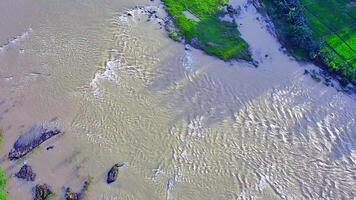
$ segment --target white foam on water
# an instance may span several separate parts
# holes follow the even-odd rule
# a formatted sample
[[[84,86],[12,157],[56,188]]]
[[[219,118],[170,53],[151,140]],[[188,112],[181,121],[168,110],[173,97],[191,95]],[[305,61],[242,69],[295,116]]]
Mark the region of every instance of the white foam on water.
[[[204,116],[197,116],[196,118],[190,121],[187,128],[188,134],[189,135],[193,137],[195,137],[199,138],[203,137],[205,132],[206,132],[206,129],[203,124],[204,122]]]
[[[183,57],[181,59],[182,65],[184,69],[184,72],[187,74],[191,74],[193,72],[194,68],[194,63],[195,65],[193,58],[193,56],[190,49],[191,48],[190,45],[186,45],[186,47],[185,48],[189,50],[185,50]]]
[[[94,77],[91,82],[90,85],[90,86],[92,89],[93,93],[95,96],[99,96],[101,94],[100,91],[100,82],[105,80],[110,82],[117,83],[118,83],[118,70],[121,65],[121,63],[117,60],[110,60],[108,61],[107,61],[103,69],[95,73]]]
[[[175,173],[173,176],[168,179],[167,183],[166,196],[166,200],[173,200],[172,192],[177,183],[181,180],[181,175],[182,177],[181,173],[180,168],[176,168]]]
[[[33,30],[32,28],[28,28],[27,30],[20,35],[13,37],[9,39],[8,40],[6,43],[1,46],[0,47],[0,52],[4,51],[10,47],[12,45],[24,40],[25,39],[26,39]]]
[[[265,189],[266,185],[266,179],[263,175],[259,174],[257,175],[261,178],[260,179],[258,183],[258,187],[260,192],[261,192]]]
[[[129,19],[134,20],[132,21],[137,22],[141,20],[142,15],[146,15],[149,19],[157,23],[159,22],[163,23],[164,22],[163,17],[164,19],[164,14],[162,14],[163,10],[163,4],[161,4],[157,6],[138,6],[132,9],[127,10],[125,13],[119,16],[119,20],[122,22],[129,23]],[[155,15],[157,15],[157,17],[151,17]]]
[[[95,96],[99,96],[103,94],[100,89],[100,85],[103,81],[107,81],[115,84],[119,84],[119,72],[146,81],[144,82],[148,82],[149,73],[146,66],[141,66],[153,61],[151,61],[142,63],[140,60],[135,63],[128,63],[127,60],[137,56],[137,52],[146,50],[137,45],[137,38],[133,37],[131,31],[138,23],[143,21],[142,19],[150,20],[151,22],[156,23],[164,24],[164,19],[160,15],[163,9],[162,5],[156,6],[150,6],[136,7],[132,9],[127,10],[116,18],[114,25],[120,30],[115,34],[116,40],[123,43],[118,44],[118,49],[110,49],[109,53],[115,56],[110,56],[110,59],[105,63],[103,68],[96,72],[93,78],[90,83],[90,86]],[[156,61],[155,58],[152,58],[152,60]],[[142,52],[143,55],[146,52]]]

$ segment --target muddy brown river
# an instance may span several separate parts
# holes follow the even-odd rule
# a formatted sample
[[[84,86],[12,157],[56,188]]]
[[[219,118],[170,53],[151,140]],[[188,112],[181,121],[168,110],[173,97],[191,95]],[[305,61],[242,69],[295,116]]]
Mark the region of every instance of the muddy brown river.
[[[313,199],[356,199],[356,103],[355,98],[304,75],[304,69],[319,69],[308,63],[299,63],[286,54],[274,35],[270,26],[250,3],[244,0],[232,0],[233,5],[242,7],[241,14],[236,17],[242,37],[250,44],[253,57],[259,64],[259,68],[242,61],[224,62],[193,48],[170,40],[160,24],[160,18],[149,19],[144,10],[156,10],[161,18],[166,15],[160,2],[142,0],[0,0],[0,126],[4,133],[4,140],[1,147],[2,165],[8,177],[8,195],[11,200],[29,200],[33,198],[32,189],[36,183],[49,183],[56,194],[54,199],[64,199],[65,186],[78,191],[88,176],[92,177],[92,184],[86,198],[102,200],[211,200],[280,199],[286,200]],[[7,154],[17,138],[35,124],[44,124],[62,129],[66,133],[44,143],[23,159],[15,162],[8,161]],[[30,164],[37,174],[35,183],[18,180],[14,175],[24,163]],[[125,163],[118,176],[118,181],[110,185],[106,184],[106,172],[117,162]],[[47,150],[50,145],[55,148]]]

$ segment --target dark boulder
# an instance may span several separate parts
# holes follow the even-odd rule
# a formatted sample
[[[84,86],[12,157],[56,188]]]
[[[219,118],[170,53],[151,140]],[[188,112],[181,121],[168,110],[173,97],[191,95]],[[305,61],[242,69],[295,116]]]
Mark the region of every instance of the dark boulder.
[[[35,148],[47,140],[56,135],[61,133],[61,130],[57,129],[50,129],[46,128],[43,126],[34,126],[28,131],[24,134],[19,137],[14,144],[7,157],[11,160],[16,160],[23,157]]]
[[[34,200],[49,200],[52,195],[54,194],[51,189],[50,186],[49,186],[46,184],[40,185],[38,184],[36,185],[34,190],[35,190]]]
[[[22,166],[19,172],[18,172],[14,175],[18,178],[23,179],[27,181],[35,181],[36,174],[35,174],[30,166],[25,164],[25,165]]]
[[[49,146],[45,149],[48,150],[54,149],[54,148],[53,144],[52,146]]]
[[[124,166],[124,164],[122,163],[118,164],[116,164],[112,167],[108,173],[107,178],[107,183],[110,184],[116,181],[117,179],[118,174],[119,172],[119,168]]]

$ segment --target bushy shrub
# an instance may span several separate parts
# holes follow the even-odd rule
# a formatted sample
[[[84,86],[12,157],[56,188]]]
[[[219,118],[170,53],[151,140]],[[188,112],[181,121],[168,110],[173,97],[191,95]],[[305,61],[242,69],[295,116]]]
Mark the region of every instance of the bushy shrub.
[[[268,13],[279,27],[277,33],[281,40],[285,43],[290,46],[292,50],[295,53],[302,51],[303,55],[308,59],[314,59],[320,47],[319,44],[314,42],[312,38],[312,33],[311,29],[307,26],[307,21],[302,11],[302,6],[298,0],[263,0],[264,4],[267,8]]]

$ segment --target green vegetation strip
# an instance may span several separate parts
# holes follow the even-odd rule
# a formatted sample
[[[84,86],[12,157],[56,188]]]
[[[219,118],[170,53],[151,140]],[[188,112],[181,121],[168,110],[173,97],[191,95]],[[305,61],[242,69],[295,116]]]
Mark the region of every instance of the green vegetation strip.
[[[168,32],[169,36],[176,41],[180,37],[184,38],[189,43],[193,44],[193,46],[198,47],[205,51],[207,53],[218,57],[224,60],[239,59],[250,61],[252,60],[251,56],[248,50],[248,44],[241,38],[235,22],[223,21],[219,19],[225,14],[221,10],[223,6],[227,4],[229,0],[162,0],[165,4],[166,10],[173,20],[178,32]],[[186,14],[191,13],[194,17],[190,17]]]
[[[278,0],[261,0],[262,4],[273,20],[276,27],[278,36],[287,46],[297,58],[317,61],[322,63],[327,66],[330,72],[334,72],[338,74],[342,77],[342,82],[346,84],[348,82],[356,83],[356,3],[351,0],[286,0],[282,1]]]
[[[0,169],[0,200],[5,200],[7,199],[6,184],[7,181],[6,176],[3,170],[2,169],[1,167]]]
[[[7,194],[6,190],[7,178],[5,173],[1,167],[0,168],[0,200],[7,200]],[[0,130],[0,143],[2,143],[3,139],[3,133],[1,129]]]

